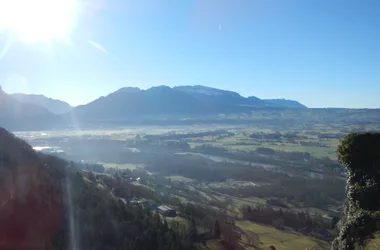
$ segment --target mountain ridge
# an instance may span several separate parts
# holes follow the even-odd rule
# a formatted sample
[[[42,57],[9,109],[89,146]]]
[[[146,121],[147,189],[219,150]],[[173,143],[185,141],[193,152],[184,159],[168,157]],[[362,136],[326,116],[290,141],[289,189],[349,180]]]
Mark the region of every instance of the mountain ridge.
[[[268,106],[271,107],[297,108],[308,108],[304,105],[295,100],[291,100],[283,98],[271,99],[261,99],[254,96],[244,97],[237,92],[221,89],[200,85],[183,85],[171,87],[164,85],[154,86],[147,89],[141,89],[137,87],[123,87],[119,89],[104,96],[102,96],[90,102],[91,103],[100,99],[111,96],[117,93],[139,93],[155,91],[159,89],[163,90],[164,89],[168,90],[170,89],[182,92],[189,94],[193,96],[198,96],[198,97],[202,95],[210,97],[226,97],[244,100],[245,104],[259,104],[264,107]],[[86,104],[79,106],[84,106],[88,104]]]
[[[270,107],[283,108],[288,108],[287,102],[274,103],[265,101],[255,97],[246,98],[235,92],[207,87],[198,85],[193,86],[177,86],[172,88],[167,86],[157,86],[144,90],[137,88],[125,87],[107,95],[99,98],[87,104],[73,108],[69,116],[74,117],[80,121],[119,120],[131,119],[132,117],[151,116],[195,116],[215,115],[222,113],[250,113],[253,108],[261,107],[262,108]],[[294,103],[291,108],[298,108]],[[299,108],[307,108],[300,104]]]
[[[15,93],[8,95],[20,102],[25,103],[32,103],[40,106],[45,108],[51,112],[51,113],[58,114],[62,114],[67,112],[71,110],[72,106],[65,102],[61,100],[51,98],[43,95],[30,94],[16,93]]]
[[[264,101],[266,101],[268,105],[273,107],[283,105],[288,107],[289,108],[306,108],[308,107],[295,100],[291,100],[282,98],[280,99],[264,99]]]
[[[6,93],[0,88],[0,125],[8,129],[10,128],[18,130],[40,129],[44,128],[48,128],[55,124],[59,123],[61,119],[57,115],[53,114],[45,108],[35,104],[31,103],[22,103],[16,100]]]
[[[244,99],[248,104],[252,104],[256,105],[274,107],[298,108],[308,108],[302,104],[295,100],[288,100],[283,98],[273,99],[261,99],[255,96],[249,96],[246,98],[237,92],[226,90],[209,87],[201,85],[185,85],[183,86],[176,86],[172,88],[174,88],[193,95],[197,94],[201,94],[209,96],[217,96],[221,97],[221,96],[234,98],[238,99],[239,98]]]

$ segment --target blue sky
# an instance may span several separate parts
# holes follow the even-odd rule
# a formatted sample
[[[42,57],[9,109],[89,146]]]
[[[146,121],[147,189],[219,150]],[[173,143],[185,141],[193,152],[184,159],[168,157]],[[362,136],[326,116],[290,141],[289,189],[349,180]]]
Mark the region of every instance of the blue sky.
[[[283,98],[297,100],[310,107],[380,108],[380,0],[355,1],[351,0],[177,0],[95,0],[91,1],[77,0],[82,2],[81,12],[68,42],[57,42],[46,44],[29,44],[14,42],[0,61],[0,84],[6,92],[36,93],[64,100],[74,105],[83,104],[126,86],[134,86],[145,89],[156,85],[202,85],[235,91],[244,96],[256,96],[260,98]],[[6,40],[3,36],[0,40],[1,47],[6,46]]]

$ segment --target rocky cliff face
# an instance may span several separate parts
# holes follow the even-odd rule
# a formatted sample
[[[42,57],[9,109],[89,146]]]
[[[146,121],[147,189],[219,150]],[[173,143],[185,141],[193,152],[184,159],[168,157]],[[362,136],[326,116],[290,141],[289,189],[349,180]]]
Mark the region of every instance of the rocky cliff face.
[[[344,215],[340,232],[338,236],[333,243],[332,249],[340,249],[344,250],[359,249],[367,249],[367,243],[372,241],[374,237],[380,230],[380,133],[353,133],[344,138],[338,148],[338,159],[346,168],[348,173],[346,190],[347,194]]]

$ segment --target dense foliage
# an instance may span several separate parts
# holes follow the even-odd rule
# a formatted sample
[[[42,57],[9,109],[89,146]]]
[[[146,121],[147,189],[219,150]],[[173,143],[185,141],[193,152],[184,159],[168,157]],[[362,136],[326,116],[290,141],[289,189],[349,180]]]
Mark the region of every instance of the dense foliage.
[[[347,197],[345,207],[345,215],[339,235],[334,243],[334,248],[339,249],[355,249],[361,247],[372,234],[380,229],[380,201],[378,198],[380,194],[380,133],[353,133],[344,138],[338,148],[338,157],[340,162],[346,167],[348,172],[347,185]]]
[[[107,191],[97,188],[95,183],[84,177],[82,173],[65,161],[55,157],[38,154],[26,143],[1,129],[0,136],[0,249],[7,249],[164,249],[191,249],[192,237],[188,234],[179,234],[168,227],[159,216],[146,212],[140,207],[134,207],[112,197]]]
[[[113,198],[108,193],[103,193],[90,185],[86,184],[78,174],[73,174],[72,179],[72,190],[79,190],[72,195],[72,207],[68,206],[64,213],[69,213],[73,208],[74,240],[67,241],[70,237],[70,223],[65,223],[61,224],[60,231],[57,235],[53,244],[55,250],[58,245],[67,250],[69,242],[77,244],[84,249],[185,249],[191,246],[190,238],[183,238],[167,227],[167,224],[163,223],[160,217],[143,211],[142,207],[134,207]]]
[[[300,207],[314,207],[322,209],[327,209],[329,204],[340,204],[344,199],[344,180],[331,179],[327,178],[321,180],[297,178],[284,176],[283,178],[275,179],[271,179],[271,185],[265,185],[238,187],[233,189],[226,187],[213,188],[214,190],[224,194],[233,195],[239,194],[239,197],[248,198],[253,196],[263,198],[276,197],[277,204],[273,203],[274,199],[267,199],[267,203],[279,207],[289,207],[285,204],[291,204]],[[280,199],[284,202],[279,202]]]
[[[220,193],[236,196],[242,198],[255,196],[264,198],[271,197],[276,197],[284,201],[284,203],[289,203],[299,207],[315,207],[323,209],[327,209],[329,204],[334,204],[338,206],[342,203],[345,197],[344,189],[345,181],[334,176],[329,176],[329,173],[325,173],[325,177],[321,179],[304,178],[303,176],[289,175],[290,171],[283,172],[277,171],[268,171],[263,168],[225,162],[220,163],[197,157],[187,156],[162,156],[147,166],[148,171],[159,173],[163,175],[181,175],[196,180],[211,182],[220,182],[225,183],[229,179],[256,183],[259,185],[234,186],[232,189],[230,185],[211,186],[211,189]]]
[[[77,168],[81,170],[89,171],[99,173],[104,173],[105,171],[105,167],[103,165],[99,164],[80,163],[73,162],[72,161],[68,164],[70,164],[70,166]]]

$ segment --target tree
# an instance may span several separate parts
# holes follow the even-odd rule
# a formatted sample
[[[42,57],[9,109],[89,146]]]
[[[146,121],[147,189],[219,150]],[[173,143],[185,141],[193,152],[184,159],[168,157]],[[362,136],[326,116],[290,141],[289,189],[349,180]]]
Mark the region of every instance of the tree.
[[[196,223],[193,217],[191,220],[191,222],[189,230],[189,235],[191,240],[194,241],[196,240],[197,236],[197,230]]]
[[[214,225],[214,220],[209,216],[205,216],[204,218],[200,220],[199,224],[211,233],[212,231],[213,233]]]
[[[241,238],[241,234],[236,231],[236,228],[234,224],[224,222],[221,226],[221,234],[222,232],[224,242],[227,243],[230,249],[237,249],[237,248],[239,245],[239,239]]]
[[[175,231],[161,220],[159,216],[145,213],[140,206],[132,206],[114,198],[108,191],[97,188],[96,183],[83,181],[86,174],[74,167],[67,167],[70,163],[58,158],[37,153],[24,142],[5,132],[0,127],[0,235],[1,249],[43,249],[47,250],[77,248],[76,243],[80,242],[80,248],[98,250],[134,249],[147,250],[155,249],[160,250],[166,249],[170,250],[191,249],[192,240],[186,236],[186,241],[182,241],[182,232]],[[12,182],[4,182],[4,176],[9,180],[23,180],[26,175],[28,183],[26,191],[19,188]],[[71,229],[70,216],[66,216],[68,206],[73,210],[75,237],[71,239]],[[23,202],[18,201],[21,196]],[[114,182],[115,186],[120,185]]]
[[[340,229],[339,235],[333,244],[333,249],[355,249],[363,245],[368,237],[380,229],[378,222],[380,217],[376,212],[380,206],[380,200],[375,198],[380,196],[380,156],[379,152],[380,144],[380,133],[367,133],[354,133],[350,134],[343,139],[338,147],[337,152],[339,161],[347,170],[347,196],[345,204],[343,223]]]
[[[216,238],[220,238],[221,234],[221,230],[220,225],[218,221],[219,220],[215,220],[214,226],[213,233]]]
[[[247,239],[249,245],[256,247],[260,245],[260,242],[259,235],[255,233],[252,231],[248,231],[246,235]]]

